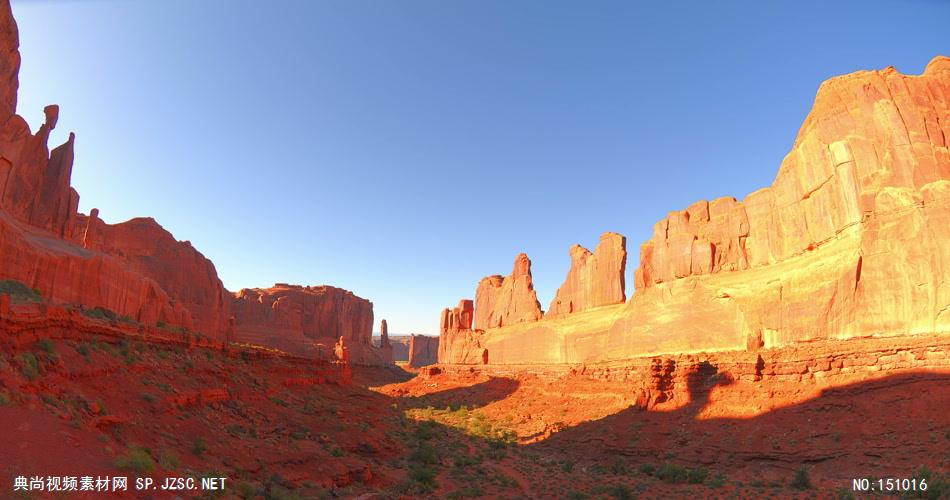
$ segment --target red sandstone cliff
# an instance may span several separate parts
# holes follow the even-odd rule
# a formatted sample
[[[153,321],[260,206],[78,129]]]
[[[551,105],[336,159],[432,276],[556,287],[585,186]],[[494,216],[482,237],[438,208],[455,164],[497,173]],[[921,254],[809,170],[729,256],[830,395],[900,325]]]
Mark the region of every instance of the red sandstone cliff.
[[[582,311],[602,306],[616,304],[625,302],[626,238],[618,233],[607,232],[602,235],[598,245],[593,253],[578,244],[570,248],[571,266],[565,281],[559,289],[545,316],[551,316]]]
[[[329,356],[335,343],[342,337],[345,341],[351,361],[358,364],[386,364],[383,352],[372,345],[373,308],[371,302],[345,290],[329,286],[306,287],[295,285],[278,284],[268,289],[244,289],[234,294],[232,308],[235,319],[235,340],[270,346],[298,354],[319,357]]]
[[[495,275],[484,278],[479,282],[476,292],[474,324],[475,329],[488,329],[528,321],[535,321],[541,318],[542,314],[533,285],[531,270],[531,262],[527,255],[523,253],[517,256],[512,273],[506,277]]]
[[[373,318],[372,303],[345,291],[329,287],[306,288],[285,286],[286,290],[241,291],[235,299],[224,289],[213,264],[186,241],[178,241],[151,218],[137,218],[113,226],[102,221],[96,208],[88,216],[77,213],[79,194],[70,187],[75,136],[51,152],[46,143],[59,118],[58,106],[45,107],[46,121],[34,135],[23,118],[15,114],[20,60],[17,27],[8,1],[0,1],[0,279],[14,279],[40,291],[48,301],[92,307],[103,307],[146,325],[164,324],[192,329],[218,340],[230,340],[236,325],[243,340],[256,339],[271,347],[312,345],[314,339],[331,341],[331,346],[343,335],[351,355],[356,362],[375,362],[380,351],[369,347]],[[237,323],[231,314],[232,301],[236,307]]]
[[[522,323],[487,321],[498,307],[492,296],[476,301],[475,330],[443,342],[442,362],[477,363],[479,350],[494,363],[555,363],[595,361],[664,353],[773,347],[803,340],[881,335],[937,334],[950,332],[950,207],[950,58],[936,57],[921,76],[905,76],[890,68],[880,71],[863,71],[829,80],[820,87],[813,107],[771,187],[754,192],[741,201],[728,197],[694,203],[685,210],[672,212],[655,226],[653,238],[641,246],[641,260],[635,275],[637,291],[628,303],[584,312],[565,305],[578,289],[575,263],[544,321],[522,316]],[[478,286],[498,290],[499,277],[489,277]],[[575,248],[571,259],[580,262],[591,257]]]

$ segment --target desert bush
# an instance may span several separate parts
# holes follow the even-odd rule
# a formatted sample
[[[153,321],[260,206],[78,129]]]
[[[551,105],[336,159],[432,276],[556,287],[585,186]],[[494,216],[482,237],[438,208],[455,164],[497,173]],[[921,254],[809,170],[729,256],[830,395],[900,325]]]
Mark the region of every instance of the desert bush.
[[[109,321],[117,319],[117,314],[109,309],[99,306],[91,309],[87,309],[83,310],[83,314],[87,317],[94,319],[103,320],[109,320]]]
[[[609,470],[614,475],[625,475],[628,471],[628,467],[625,459],[621,457],[617,457],[610,465]]]
[[[14,302],[38,302],[42,300],[42,296],[38,290],[30,288],[24,284],[15,280],[2,280],[0,283],[0,294],[4,294],[9,295]]]
[[[205,451],[207,451],[208,447],[207,443],[202,437],[198,437],[193,442],[191,450],[193,454],[199,457],[202,456]]]
[[[17,362],[24,377],[31,381],[37,378],[40,372],[39,363],[35,355],[29,352],[27,353],[22,353],[16,357]]]
[[[55,345],[52,340],[48,339],[42,339],[37,342],[37,346],[44,352],[48,354],[55,354]]]
[[[790,486],[795,489],[802,490],[808,489],[812,488],[812,486],[808,471],[806,467],[802,466],[796,471],[792,481],[791,480]]]
[[[143,474],[152,472],[155,467],[155,462],[148,450],[139,446],[131,445],[125,454],[119,457],[116,461],[116,466],[121,469],[128,470]]]
[[[652,475],[655,473],[656,469],[655,465],[649,463],[645,463],[638,466],[638,472],[648,475]]]
[[[704,484],[709,487],[714,488],[720,488],[724,486],[726,480],[725,476],[721,473],[717,473],[716,475],[710,476],[705,480]]]
[[[4,391],[5,392],[0,392],[0,407],[10,404],[11,400],[10,394]]]
[[[684,467],[668,462],[656,470],[656,477],[665,482],[674,484],[687,482],[688,478],[688,471]]]
[[[438,464],[440,460],[437,451],[430,445],[422,443],[413,450],[409,457],[409,461],[413,462],[432,465]]]
[[[699,467],[700,468],[690,469],[687,473],[687,479],[690,484],[700,484],[704,482],[708,476],[708,472],[705,468]]]
[[[159,456],[159,463],[162,467],[164,469],[168,471],[176,471],[180,466],[180,462],[179,458],[177,454],[174,450],[166,449],[161,452]]]
[[[408,476],[410,480],[418,485],[423,492],[430,492],[436,489],[438,486],[436,479],[437,475],[437,471],[431,468],[418,464],[414,464],[410,467]]]
[[[950,474],[935,473],[926,467],[920,467],[914,472],[913,477],[919,485],[922,480],[926,481],[927,489],[923,491],[915,491],[905,492],[901,499],[921,498],[931,500],[950,498]]]

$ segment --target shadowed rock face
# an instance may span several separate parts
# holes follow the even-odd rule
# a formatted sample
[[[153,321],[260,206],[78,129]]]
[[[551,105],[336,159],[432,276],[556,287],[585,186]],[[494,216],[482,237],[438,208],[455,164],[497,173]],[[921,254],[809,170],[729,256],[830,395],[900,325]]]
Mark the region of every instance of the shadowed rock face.
[[[570,248],[571,267],[565,281],[559,289],[545,316],[551,316],[582,311],[597,307],[625,302],[626,238],[620,234],[608,232],[603,234],[598,245],[593,253],[578,244]]]
[[[409,349],[408,366],[416,368],[438,363],[439,337],[432,337],[421,335],[411,335],[409,342]]]
[[[533,285],[531,270],[531,262],[527,255],[523,253],[517,256],[512,273],[505,278],[498,275],[486,277],[479,282],[476,292],[474,326],[475,330],[493,328],[529,321],[536,321],[542,317],[540,306]]]
[[[575,306],[586,288],[580,278],[594,255],[577,246],[572,251],[572,269],[544,321],[521,316],[521,323],[498,321],[494,313],[510,309],[510,302],[500,305],[497,292],[509,278],[490,277],[480,282],[475,311],[475,331],[444,343],[443,358],[449,362],[478,363],[477,352],[489,352],[491,363],[576,363],[664,353],[775,347],[802,340],[880,335],[930,334],[950,332],[950,97],[950,58],[936,57],[921,76],[905,76],[893,69],[862,71],[824,82],[790,152],[785,158],[772,185],[751,194],[741,201],[729,197],[697,202],[681,211],[675,211],[655,225],[653,238],[641,246],[640,264],[635,273],[637,291],[628,303],[584,312]]]

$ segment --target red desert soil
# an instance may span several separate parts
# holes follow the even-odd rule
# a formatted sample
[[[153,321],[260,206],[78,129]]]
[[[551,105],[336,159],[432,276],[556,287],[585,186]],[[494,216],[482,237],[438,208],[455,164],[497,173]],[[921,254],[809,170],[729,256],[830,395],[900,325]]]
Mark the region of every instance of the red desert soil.
[[[92,475],[228,477],[226,498],[629,498],[711,497],[716,498],[832,498],[849,493],[852,477],[928,477],[931,494],[947,493],[950,435],[947,338],[915,337],[804,343],[782,349],[635,359],[621,363],[580,366],[438,366],[419,369],[354,367],[351,381],[335,366],[252,348],[201,346],[148,335],[124,334],[115,321],[87,319],[78,330],[31,339],[23,333],[0,348],[0,426],[0,447],[16,460],[0,460],[3,492],[10,492],[13,478],[20,475]],[[797,490],[796,475],[806,476],[812,487]],[[201,497],[201,492],[185,492],[180,498]],[[159,491],[149,498],[175,498]]]

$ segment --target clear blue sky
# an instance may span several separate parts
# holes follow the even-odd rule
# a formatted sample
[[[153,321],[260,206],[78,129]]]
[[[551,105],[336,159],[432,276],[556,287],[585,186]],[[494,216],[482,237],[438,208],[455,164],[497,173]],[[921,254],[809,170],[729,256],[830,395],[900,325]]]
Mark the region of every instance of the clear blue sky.
[[[936,53],[950,54],[950,2],[934,0],[807,2],[601,2],[309,0],[261,2],[230,0],[14,0],[23,56],[19,110],[37,128],[46,103],[62,105],[55,141],[77,132],[74,185],[81,194],[81,212],[97,206],[108,223],[149,215],[213,260],[226,287],[233,290],[282,282],[339,285],[375,302],[376,319],[387,318],[394,333],[437,333],[439,310],[473,294],[477,281],[486,274],[507,274],[518,251],[530,254],[541,305],[546,308],[569,268],[568,247],[575,242],[592,248],[603,230],[627,235],[630,276],[653,224],[671,210],[724,195],[740,197],[771,182],[823,80],[834,75],[895,65],[902,72],[919,73]]]

